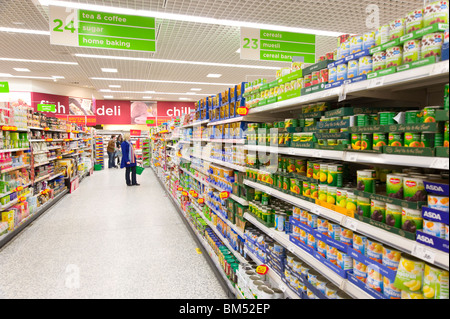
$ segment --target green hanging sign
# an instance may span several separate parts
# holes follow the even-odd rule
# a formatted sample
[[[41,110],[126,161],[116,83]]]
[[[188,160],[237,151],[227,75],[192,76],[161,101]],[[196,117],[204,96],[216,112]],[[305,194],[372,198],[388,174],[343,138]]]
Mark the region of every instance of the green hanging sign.
[[[44,112],[56,112],[56,105],[52,104],[38,104],[37,107],[37,111]]]
[[[9,93],[9,83],[7,82],[0,82],[0,93]]]

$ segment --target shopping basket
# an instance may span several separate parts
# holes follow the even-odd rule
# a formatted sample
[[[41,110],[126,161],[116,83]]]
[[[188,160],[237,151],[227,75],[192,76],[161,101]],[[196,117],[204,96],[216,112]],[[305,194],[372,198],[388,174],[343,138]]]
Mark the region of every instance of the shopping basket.
[[[141,175],[144,171],[145,169],[144,168],[140,166],[136,166],[136,174]]]

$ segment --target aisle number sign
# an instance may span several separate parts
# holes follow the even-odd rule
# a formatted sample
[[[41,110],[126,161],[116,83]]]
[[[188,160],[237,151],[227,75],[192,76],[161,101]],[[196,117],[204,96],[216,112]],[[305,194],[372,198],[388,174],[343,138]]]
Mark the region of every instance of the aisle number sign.
[[[316,41],[316,36],[312,34],[307,34],[267,30],[241,27],[241,40],[240,55],[241,59],[258,60],[273,61],[292,62],[293,57],[303,57],[305,63],[315,63]]]
[[[76,9],[57,6],[50,6],[50,43],[53,45],[59,45],[124,50],[156,52],[156,45],[155,18],[102,12]]]

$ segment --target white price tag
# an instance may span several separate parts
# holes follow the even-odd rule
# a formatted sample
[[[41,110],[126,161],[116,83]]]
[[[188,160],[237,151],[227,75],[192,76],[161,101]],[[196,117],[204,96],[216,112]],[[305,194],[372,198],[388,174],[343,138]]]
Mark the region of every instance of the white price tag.
[[[358,157],[358,154],[357,154],[353,152],[349,152],[348,154],[347,152],[347,161],[352,162],[356,162]]]
[[[272,238],[274,238],[275,234],[273,232],[269,232],[269,236]]]
[[[286,290],[286,286],[285,285],[281,285],[280,283],[279,288],[284,294]]]
[[[292,245],[289,245],[288,250],[292,253],[294,253],[295,249],[296,248]]]
[[[338,102],[340,102],[346,100],[347,96],[346,98],[347,90],[347,85],[345,84],[341,86],[339,91]]]
[[[272,191],[271,190],[267,190],[265,193],[270,196],[272,195]]]
[[[447,158],[435,158],[432,162],[430,166],[430,168],[443,169],[449,170],[449,159]]]
[[[353,231],[357,231],[357,221],[352,219],[353,218],[347,218],[345,222],[345,226],[351,230]]]
[[[422,245],[418,244],[416,244],[413,248],[412,252],[411,254],[416,257],[426,261],[433,264],[435,259],[435,253],[431,251]]]
[[[289,149],[288,152],[289,155],[296,155],[296,153],[295,149]]]
[[[313,210],[314,214],[318,215],[319,216],[321,215],[321,211],[320,207],[315,206],[314,208],[313,206]]]
[[[368,88],[374,88],[378,87],[383,86],[385,78],[385,77],[382,76],[371,80],[368,85]]]
[[[438,63],[434,64],[430,70],[429,76],[430,75],[437,75],[447,73],[449,72],[449,64],[447,63]]]
[[[319,150],[315,150],[313,154],[313,157],[320,158],[323,156],[323,151]]]

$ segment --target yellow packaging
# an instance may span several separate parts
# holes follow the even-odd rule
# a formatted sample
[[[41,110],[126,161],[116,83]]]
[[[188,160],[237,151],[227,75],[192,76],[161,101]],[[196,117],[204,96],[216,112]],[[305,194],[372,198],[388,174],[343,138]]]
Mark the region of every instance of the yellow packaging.
[[[424,285],[422,291],[425,299],[449,299],[449,272],[444,270],[433,267],[427,264],[424,269]]]

